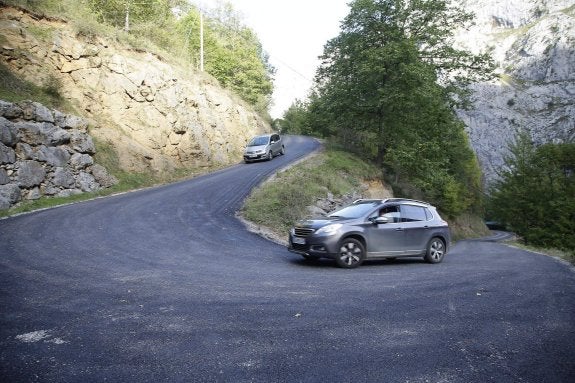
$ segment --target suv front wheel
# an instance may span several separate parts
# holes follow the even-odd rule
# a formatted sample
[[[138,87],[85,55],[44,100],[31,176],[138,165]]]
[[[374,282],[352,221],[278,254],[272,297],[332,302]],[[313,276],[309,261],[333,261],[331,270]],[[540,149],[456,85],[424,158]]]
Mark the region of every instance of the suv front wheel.
[[[439,263],[443,260],[445,253],[446,249],[443,240],[437,237],[433,237],[428,244],[427,251],[425,256],[425,260],[430,263]]]
[[[365,255],[365,250],[363,244],[359,241],[353,238],[346,238],[341,241],[339,247],[339,251],[336,257],[336,262],[339,267],[346,268],[354,268],[359,266],[364,261]]]

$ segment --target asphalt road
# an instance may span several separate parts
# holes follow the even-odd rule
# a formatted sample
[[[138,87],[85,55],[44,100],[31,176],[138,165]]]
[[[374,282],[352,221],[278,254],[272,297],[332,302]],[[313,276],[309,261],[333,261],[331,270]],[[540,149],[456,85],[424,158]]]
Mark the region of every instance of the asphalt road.
[[[0,220],[0,376],[2,382],[495,382],[573,382],[575,373],[575,272],[567,265],[549,257],[520,250],[494,242],[459,242],[439,265],[426,264],[420,259],[370,262],[355,270],[340,270],[327,261],[309,265],[284,248],[246,231],[234,215],[251,188],[275,171],[317,147],[317,142],[293,137],[287,144],[287,154],[270,162],[244,164],[184,182],[52,209]]]

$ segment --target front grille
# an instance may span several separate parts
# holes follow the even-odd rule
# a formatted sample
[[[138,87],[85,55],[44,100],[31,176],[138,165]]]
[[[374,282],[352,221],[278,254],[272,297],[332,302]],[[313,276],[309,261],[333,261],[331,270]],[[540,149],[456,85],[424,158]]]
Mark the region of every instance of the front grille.
[[[314,232],[314,229],[308,228],[303,228],[295,227],[294,230],[295,235],[301,237],[306,237]]]

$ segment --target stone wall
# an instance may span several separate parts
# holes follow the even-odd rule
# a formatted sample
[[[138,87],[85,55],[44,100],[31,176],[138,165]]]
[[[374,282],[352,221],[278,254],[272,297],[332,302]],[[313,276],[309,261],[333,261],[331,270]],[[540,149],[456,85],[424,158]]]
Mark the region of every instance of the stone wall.
[[[68,196],[75,194],[94,191],[114,185],[117,181],[103,166],[95,164],[92,156],[96,151],[91,137],[87,132],[88,122],[84,119],[52,110],[38,103],[28,101],[17,103],[11,103],[0,100],[0,209],[6,209],[24,200],[33,200],[45,196]]]

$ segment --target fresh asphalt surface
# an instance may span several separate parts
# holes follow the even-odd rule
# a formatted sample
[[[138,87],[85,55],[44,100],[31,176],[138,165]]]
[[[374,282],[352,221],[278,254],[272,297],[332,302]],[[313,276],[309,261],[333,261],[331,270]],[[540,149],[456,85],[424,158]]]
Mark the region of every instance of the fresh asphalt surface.
[[[0,378],[2,382],[495,382],[574,382],[575,371],[575,274],[571,267],[552,258],[487,241],[464,241],[455,245],[442,264],[430,265],[418,259],[370,262],[355,270],[338,269],[330,262],[307,264],[284,248],[246,231],[234,215],[251,189],[277,169],[315,149],[318,143],[309,139],[289,137],[286,154],[268,162],[245,164],[183,182],[0,220]]]

